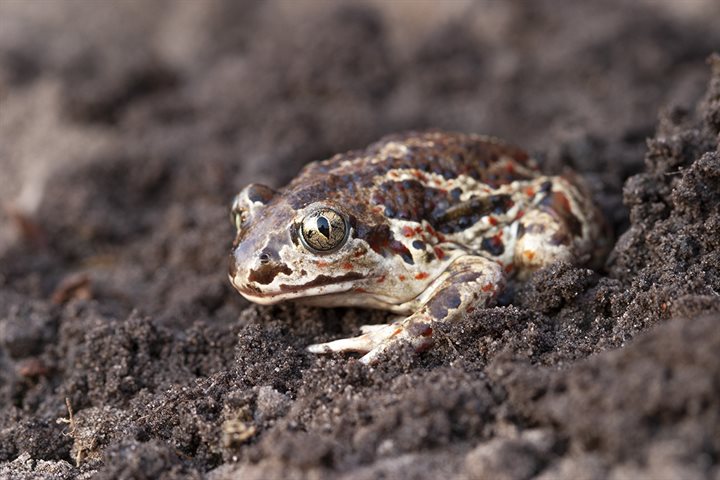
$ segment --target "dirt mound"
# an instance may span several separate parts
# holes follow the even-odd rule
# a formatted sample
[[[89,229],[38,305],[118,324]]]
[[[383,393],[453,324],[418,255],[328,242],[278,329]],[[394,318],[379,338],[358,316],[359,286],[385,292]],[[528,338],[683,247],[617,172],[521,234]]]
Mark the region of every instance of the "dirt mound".
[[[720,15],[716,2],[581,2],[558,9],[554,1],[502,3],[452,2],[414,9],[372,1],[348,4],[216,0],[197,3],[120,1],[87,8],[86,2],[0,4],[0,404],[0,478],[261,478],[528,478],[713,478],[720,475],[720,296],[720,58],[712,57],[709,85],[706,59],[720,43],[720,33],[710,20]],[[282,186],[304,163],[367,144],[388,132],[430,127],[498,135],[535,152],[548,172],[570,166],[587,176],[618,237],[613,250],[600,272],[558,263],[507,292],[502,306],[478,311],[462,322],[437,327],[437,346],[419,356],[401,347],[372,369],[346,356],[319,357],[305,352],[306,345],[356,333],[360,325],[385,321],[385,313],[365,310],[251,306],[231,289],[225,275],[232,230],[227,218],[229,200],[240,187],[254,180]]]

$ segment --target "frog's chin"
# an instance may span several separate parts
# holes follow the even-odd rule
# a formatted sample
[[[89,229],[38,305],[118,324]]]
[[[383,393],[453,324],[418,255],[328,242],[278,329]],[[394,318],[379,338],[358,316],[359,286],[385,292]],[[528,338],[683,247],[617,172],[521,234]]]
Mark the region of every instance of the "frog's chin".
[[[310,301],[314,298],[317,304],[323,303],[317,300],[331,296],[342,295],[352,289],[352,285],[348,285],[338,284],[339,285],[326,286],[321,289],[301,290],[289,292],[263,292],[261,293],[238,289],[239,293],[248,300],[255,303],[265,305],[271,305],[286,301]]]
[[[344,296],[349,292],[353,290],[359,279],[354,276],[345,275],[335,279],[336,283],[331,282],[332,278],[328,277],[323,277],[320,283],[317,279],[304,285],[295,285],[281,284],[277,288],[269,289],[262,289],[241,283],[230,277],[230,281],[239,293],[248,300],[257,304],[270,305],[285,301],[314,298],[322,298],[339,295]]]
[[[238,289],[242,296],[251,302],[263,305],[271,305],[287,301],[302,305],[328,308],[333,307],[358,307],[379,309],[404,314],[410,313],[406,304],[391,298],[364,292],[358,291],[351,285],[337,285],[334,289],[327,288],[320,291],[316,289],[286,293],[266,293],[259,295],[251,293]]]

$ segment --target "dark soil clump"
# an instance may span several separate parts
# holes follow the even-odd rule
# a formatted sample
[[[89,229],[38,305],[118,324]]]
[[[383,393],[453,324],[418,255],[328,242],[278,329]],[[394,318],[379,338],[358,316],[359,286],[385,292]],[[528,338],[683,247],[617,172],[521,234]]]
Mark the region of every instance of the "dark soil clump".
[[[348,4],[214,0],[203,2],[113,2],[108,4],[4,2],[0,12],[0,478],[448,478],[491,479],[718,478],[720,470],[720,57],[710,54],[720,46],[716,2],[630,1],[568,3],[560,10],[555,2],[441,2],[424,12],[373,1]],[[253,181],[282,186],[307,162],[366,145],[387,133],[427,127],[492,134],[529,149],[551,173],[569,166],[585,176],[614,231],[613,248],[602,269],[555,264],[508,290],[498,307],[477,311],[459,323],[436,326],[436,347],[419,355],[401,346],[371,369],[349,356],[315,356],[305,351],[307,345],[357,333],[360,325],[387,321],[386,313],[366,310],[249,305],[227,283],[227,256],[234,231],[227,221],[229,202],[241,187]]]

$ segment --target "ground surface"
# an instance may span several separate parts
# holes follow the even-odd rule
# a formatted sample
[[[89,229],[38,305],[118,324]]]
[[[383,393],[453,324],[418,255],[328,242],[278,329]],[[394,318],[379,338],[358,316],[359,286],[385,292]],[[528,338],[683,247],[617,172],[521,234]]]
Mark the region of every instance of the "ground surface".
[[[0,430],[0,478],[344,478],[602,479],[720,479],[720,152],[720,60],[706,61],[720,46],[720,31],[711,23],[720,13],[715,1],[686,1],[536,2],[360,3],[339,7],[329,2],[92,2],[4,2],[0,3]],[[226,208],[235,191],[252,180],[281,186],[306,162],[367,144],[386,133],[424,126],[494,134],[534,151],[550,172],[569,164],[588,177],[617,234],[617,242],[602,272],[562,264],[540,272],[515,292],[510,305],[484,310],[460,323],[439,328],[437,348],[418,356],[401,349],[372,370],[345,356],[317,357],[303,351],[307,344],[356,333],[358,325],[384,320],[382,312],[251,306],[231,290],[225,276],[227,252],[233,235]]]

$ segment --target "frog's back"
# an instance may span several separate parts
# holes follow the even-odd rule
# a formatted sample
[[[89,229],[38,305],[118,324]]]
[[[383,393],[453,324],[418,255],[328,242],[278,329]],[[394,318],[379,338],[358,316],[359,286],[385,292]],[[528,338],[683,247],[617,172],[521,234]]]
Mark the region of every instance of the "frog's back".
[[[402,181],[406,187],[424,195],[446,191],[460,179],[468,178],[467,186],[483,185],[493,188],[519,180],[531,178],[537,175],[537,167],[524,151],[493,138],[476,135],[435,131],[411,132],[387,136],[363,150],[356,150],[336,155],[328,160],[309,164],[292,183],[286,187],[287,194],[296,208],[310,201],[322,198],[354,202],[359,201],[375,203],[384,195],[378,196],[378,187],[394,184],[400,187],[389,190],[403,190]],[[411,216],[413,220],[421,221],[426,209],[415,209],[419,215]],[[395,203],[407,203],[407,199],[400,195]],[[455,203],[454,199],[448,198],[449,204]]]

